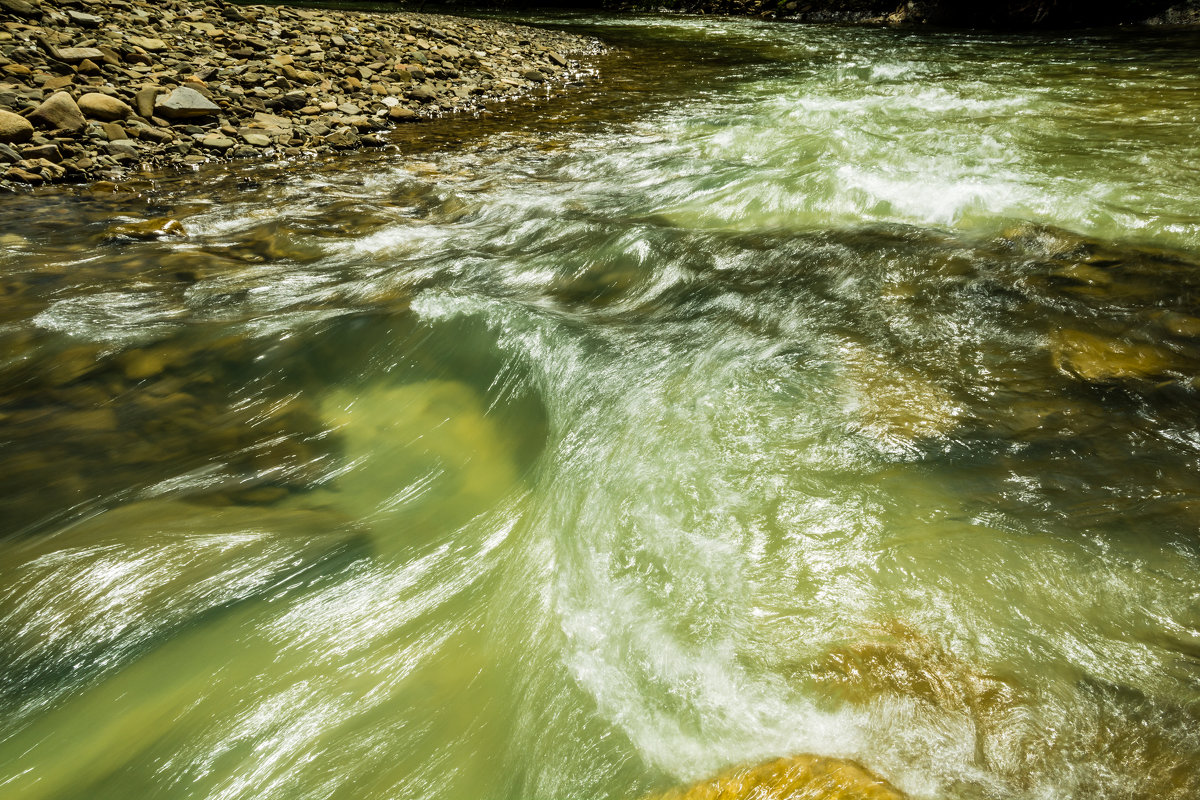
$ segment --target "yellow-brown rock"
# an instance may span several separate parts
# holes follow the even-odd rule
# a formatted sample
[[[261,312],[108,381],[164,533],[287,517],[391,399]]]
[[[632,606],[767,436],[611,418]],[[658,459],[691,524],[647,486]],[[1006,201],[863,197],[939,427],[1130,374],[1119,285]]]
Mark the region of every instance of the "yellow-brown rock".
[[[971,715],[978,729],[986,728],[989,720],[1001,717],[1025,701],[1025,693],[1009,680],[988,673],[981,667],[951,653],[901,623],[894,622],[880,628],[874,637],[832,651],[810,668],[809,680],[823,693],[842,701],[861,706],[882,695],[909,697],[944,711]]]
[[[832,708],[847,704],[863,708],[882,698],[904,698],[919,703],[927,712],[944,719],[969,720],[973,732],[976,762],[985,765],[989,759],[989,744],[1004,736],[1029,702],[1029,694],[1012,678],[989,673],[985,667],[955,654],[900,622],[895,621],[863,633],[861,640],[832,650],[813,662],[796,665],[792,678],[804,685],[807,692],[821,699]]]
[[[883,779],[853,761],[810,755],[801,755],[789,758],[783,758],[750,767],[739,767],[684,789],[676,789],[651,800],[904,800],[907,796]]]
[[[1160,316],[1160,322],[1170,334],[1183,338],[1200,338],[1200,318],[1172,312],[1168,312]]]
[[[1100,336],[1075,330],[1064,330],[1052,334],[1050,344],[1052,363],[1059,371],[1085,381],[1098,383],[1132,379],[1159,379],[1173,364],[1169,353],[1151,345]]]
[[[906,441],[943,436],[957,425],[959,410],[950,394],[914,369],[896,363],[857,344],[847,344],[840,352],[841,362],[857,402],[858,420],[865,430],[893,441]]]
[[[145,241],[173,237],[183,237],[187,235],[185,228],[178,220],[162,217],[136,222],[123,224],[115,226],[106,232],[105,238],[110,241],[121,240],[141,240]]]
[[[23,117],[10,111],[0,110],[0,142],[7,142],[18,143],[28,141],[33,135],[34,129],[31,123]]]

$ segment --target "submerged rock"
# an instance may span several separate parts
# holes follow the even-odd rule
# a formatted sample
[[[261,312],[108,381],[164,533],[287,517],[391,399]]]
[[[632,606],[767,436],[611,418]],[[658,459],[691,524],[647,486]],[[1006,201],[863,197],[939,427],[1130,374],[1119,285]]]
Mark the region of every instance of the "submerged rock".
[[[167,360],[162,352],[150,350],[136,349],[125,353],[118,359],[126,379],[139,380],[152,377],[161,373],[167,368]]]
[[[1105,337],[1076,330],[1064,330],[1052,334],[1050,341],[1051,360],[1055,368],[1063,373],[1084,381],[1096,383],[1134,379],[1162,379],[1171,368],[1173,360],[1168,352],[1152,345]]]
[[[337,432],[348,468],[342,471],[327,501],[329,505],[363,513],[372,509],[376,515],[392,515],[424,520],[424,525],[413,525],[411,530],[433,530],[448,525],[459,524],[491,507],[513,488],[520,477],[509,439],[481,394],[462,382],[434,380],[393,386],[383,385],[331,392],[320,404],[323,427]]]
[[[1200,318],[1173,312],[1165,312],[1157,318],[1161,325],[1172,335],[1182,338],[1200,338]]]
[[[957,426],[960,410],[949,393],[914,369],[890,361],[858,345],[847,345],[841,352],[842,366],[850,383],[857,421],[865,430],[889,440],[901,442],[943,436]]]
[[[118,225],[108,230],[103,238],[107,241],[132,240],[153,240],[171,237],[183,237],[187,235],[186,228],[177,220],[165,217],[161,217],[137,222]]]
[[[31,727],[0,743],[0,762],[9,766],[24,758],[29,767],[5,786],[4,797],[61,798],[89,786],[99,762],[120,766],[138,752],[129,742],[142,744],[166,737],[178,722],[165,709],[177,712],[201,695],[194,683],[168,695],[154,713],[143,714],[157,680],[173,681],[182,668],[170,651],[215,628],[217,641],[232,641],[223,619],[236,628],[239,618],[222,616],[224,612],[273,599],[299,580],[334,573],[370,551],[369,537],[343,516],[321,509],[211,508],[177,500],[160,499],[127,504],[65,526],[54,535],[25,541],[0,541],[0,576],[6,589],[0,599],[0,619],[9,633],[0,644],[6,667],[0,678],[0,701],[7,702],[6,711],[31,701],[47,704],[32,716]],[[131,679],[120,667],[148,662],[151,668]],[[82,728],[62,724],[62,718],[89,719]],[[208,648],[199,646],[184,658],[188,664]],[[246,669],[260,670],[263,662],[250,658]],[[106,695],[107,682],[116,682],[116,695]]]
[[[943,710],[966,711],[988,715],[999,713],[1019,703],[1024,694],[1012,682],[986,672],[983,668],[949,652],[904,625],[894,623],[879,629],[877,636],[869,636],[862,641],[833,650],[813,665],[808,679],[840,700],[856,705],[864,705],[884,694],[913,697]]]
[[[1055,270],[1052,274],[1055,278],[1071,283],[1086,286],[1097,286],[1104,287],[1112,284],[1112,277],[1104,270],[1088,264],[1072,264]]]
[[[904,800],[907,796],[880,777],[853,761],[812,755],[779,759],[755,766],[735,768],[685,789],[677,789],[656,797],[651,800]]]

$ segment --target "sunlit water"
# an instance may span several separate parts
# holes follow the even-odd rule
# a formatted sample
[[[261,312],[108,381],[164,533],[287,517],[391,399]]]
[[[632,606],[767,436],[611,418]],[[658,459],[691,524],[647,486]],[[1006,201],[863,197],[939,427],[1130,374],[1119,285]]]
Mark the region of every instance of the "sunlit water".
[[[650,18],[571,20],[621,48],[601,64],[605,80],[546,110],[466,131],[456,123],[410,128],[395,151],[273,168],[246,165],[136,181],[133,192],[54,191],[0,202],[0,508],[0,798],[97,798],[640,798],[739,764],[804,753],[854,758],[916,798],[1194,798],[1200,795],[1200,63],[1195,36],[1015,38]],[[118,225],[163,216],[181,220],[189,236],[145,241],[119,235]]]

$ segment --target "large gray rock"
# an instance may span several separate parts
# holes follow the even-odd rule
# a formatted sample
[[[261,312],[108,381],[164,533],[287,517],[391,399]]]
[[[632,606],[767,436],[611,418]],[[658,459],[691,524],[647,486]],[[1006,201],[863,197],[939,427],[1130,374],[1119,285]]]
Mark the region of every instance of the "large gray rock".
[[[78,106],[69,93],[62,91],[54,94],[43,102],[28,118],[32,123],[48,129],[60,129],[74,132],[82,129],[86,125],[86,121]]]
[[[71,22],[86,28],[91,28],[98,27],[104,23],[104,19],[96,15],[71,9],[67,9],[66,13]]]
[[[122,120],[133,114],[133,109],[126,103],[118,98],[95,92],[82,95],[77,102],[79,109],[86,117],[104,121],[111,121]]]
[[[213,116],[220,112],[220,108],[196,90],[186,87],[178,87],[165,97],[159,96],[155,101],[155,114],[168,119],[184,119]]]
[[[29,121],[17,114],[7,111],[0,110],[0,142],[23,142],[28,140],[33,136],[34,128]]]

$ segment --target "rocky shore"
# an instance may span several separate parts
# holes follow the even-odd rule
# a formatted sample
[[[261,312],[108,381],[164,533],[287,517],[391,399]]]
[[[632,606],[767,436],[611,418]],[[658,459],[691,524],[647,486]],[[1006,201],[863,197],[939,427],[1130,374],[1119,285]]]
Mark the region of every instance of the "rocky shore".
[[[217,0],[0,0],[0,190],[54,182],[117,179],[133,168],[194,164],[216,159],[254,157],[288,158],[386,143],[386,131],[397,124],[452,112],[476,112],[508,100],[586,79],[590,73],[580,60],[603,51],[597,40],[500,22],[415,13],[374,13],[232,4]]]

